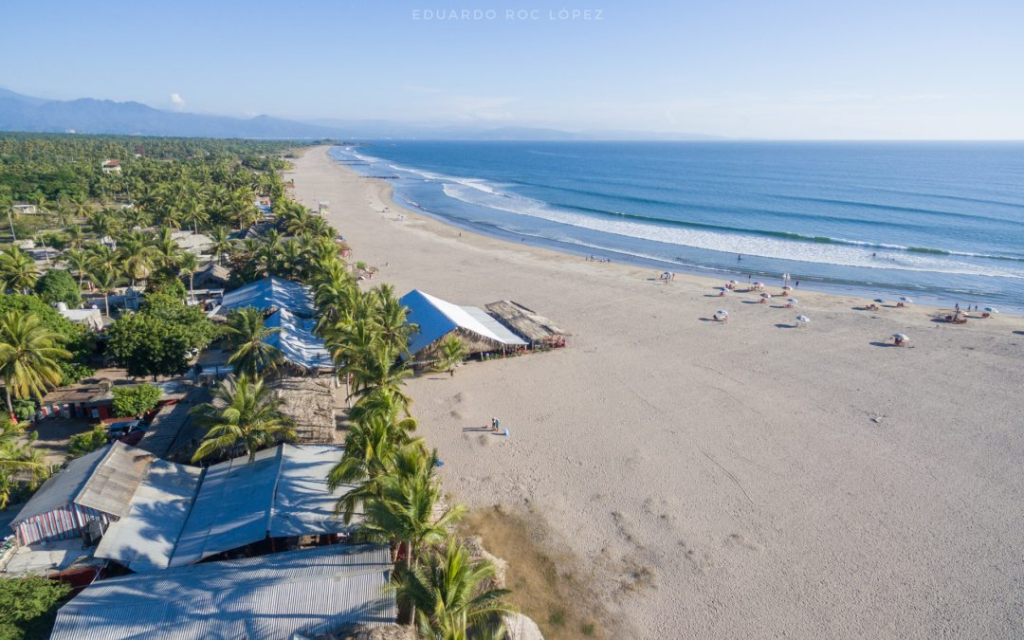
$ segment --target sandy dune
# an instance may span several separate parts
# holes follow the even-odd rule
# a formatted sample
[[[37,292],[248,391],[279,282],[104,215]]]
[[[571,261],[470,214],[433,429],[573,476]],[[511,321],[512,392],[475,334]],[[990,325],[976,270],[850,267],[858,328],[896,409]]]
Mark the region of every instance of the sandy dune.
[[[507,297],[537,310],[574,335],[569,348],[552,353],[467,365],[455,377],[423,375],[410,383],[422,432],[441,451],[446,488],[469,505],[531,503],[594,572],[601,592],[632,637],[1021,637],[1024,625],[1024,320],[1007,317],[955,326],[932,322],[927,307],[854,311],[864,301],[800,291],[801,312],[813,318],[807,329],[788,328],[797,312],[755,302],[754,294],[712,298],[710,281],[681,277],[666,285],[649,269],[595,263],[459,231],[389,204],[387,185],[353,175],[316,148],[295,163],[296,196],[309,205],[330,199],[332,223],[351,241],[357,259],[380,267],[379,277],[403,293],[414,287],[461,304],[479,305]],[[487,424],[492,414],[511,430],[510,439],[465,430]],[[875,345],[897,331],[910,335],[914,349]],[[728,325],[705,321],[719,307],[731,311]]]

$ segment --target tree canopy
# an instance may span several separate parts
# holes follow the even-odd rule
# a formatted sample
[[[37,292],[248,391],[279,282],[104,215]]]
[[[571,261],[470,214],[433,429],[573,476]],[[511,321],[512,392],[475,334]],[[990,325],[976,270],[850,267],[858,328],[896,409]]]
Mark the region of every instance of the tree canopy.
[[[49,304],[55,304],[62,301],[71,308],[77,308],[82,304],[81,288],[73,276],[67,271],[60,269],[52,269],[47,272],[36,282],[35,291],[43,301]]]
[[[182,301],[166,294],[154,294],[147,296],[139,312],[122,316],[107,329],[108,339],[107,349],[128,372],[133,377],[184,374],[188,369],[191,349],[204,349],[215,336],[216,330],[199,307],[187,307]]]

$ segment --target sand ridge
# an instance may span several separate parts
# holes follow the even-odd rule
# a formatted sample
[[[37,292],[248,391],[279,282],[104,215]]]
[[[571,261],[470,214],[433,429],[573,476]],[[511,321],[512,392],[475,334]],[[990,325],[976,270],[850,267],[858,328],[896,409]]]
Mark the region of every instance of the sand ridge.
[[[594,262],[458,230],[392,204],[388,184],[358,176],[316,147],[295,162],[295,195],[307,205],[331,200],[331,221],[351,242],[355,258],[380,268],[376,281],[393,283],[401,294],[414,287],[457,303],[478,306],[500,299],[514,299],[546,315],[573,335],[567,350],[467,365],[454,376],[422,375],[409,384],[422,434],[441,452],[446,490],[473,506],[530,504],[598,577],[598,589],[633,637],[1008,637],[1021,634],[1024,611],[1024,402],[1024,321],[1007,315],[958,327],[932,321],[933,308],[853,310],[865,300],[801,291],[799,311],[758,304],[753,293],[714,298],[715,281],[682,275],[666,285],[652,269]],[[473,432],[493,415],[511,430],[510,439]],[[911,336],[912,350],[883,345],[897,331]],[[727,325],[706,321],[720,307],[732,314]],[[790,328],[797,312],[812,317],[810,327]]]

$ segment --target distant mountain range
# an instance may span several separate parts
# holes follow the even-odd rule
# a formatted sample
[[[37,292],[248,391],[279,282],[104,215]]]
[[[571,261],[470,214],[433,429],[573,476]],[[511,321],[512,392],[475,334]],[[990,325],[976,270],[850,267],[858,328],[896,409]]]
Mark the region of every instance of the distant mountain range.
[[[649,133],[624,131],[589,131],[576,133],[544,128],[512,127],[435,126],[374,120],[321,120],[310,122],[293,121],[263,115],[248,119],[161,110],[136,102],[119,102],[87,98],[65,101],[36,98],[0,88],[0,131],[136,135],[160,136],[269,139],[402,140],[557,141],[608,140],[714,140],[719,138],[694,134]]]

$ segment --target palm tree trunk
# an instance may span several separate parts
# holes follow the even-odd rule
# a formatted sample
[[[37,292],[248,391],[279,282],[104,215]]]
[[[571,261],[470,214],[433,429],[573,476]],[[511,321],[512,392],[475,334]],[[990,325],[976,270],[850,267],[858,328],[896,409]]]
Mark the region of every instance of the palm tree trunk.
[[[405,542],[407,554],[406,565],[407,572],[411,572],[413,564],[413,549],[411,541]],[[416,608],[413,603],[410,608],[409,626],[415,625],[416,615]]]
[[[14,422],[14,414],[12,401],[11,396],[11,381],[9,378],[5,378],[5,394],[7,407],[8,411],[8,415],[11,417],[11,421]]]
[[[105,313],[109,318],[109,303],[108,294],[105,290],[104,294],[105,308]]]

